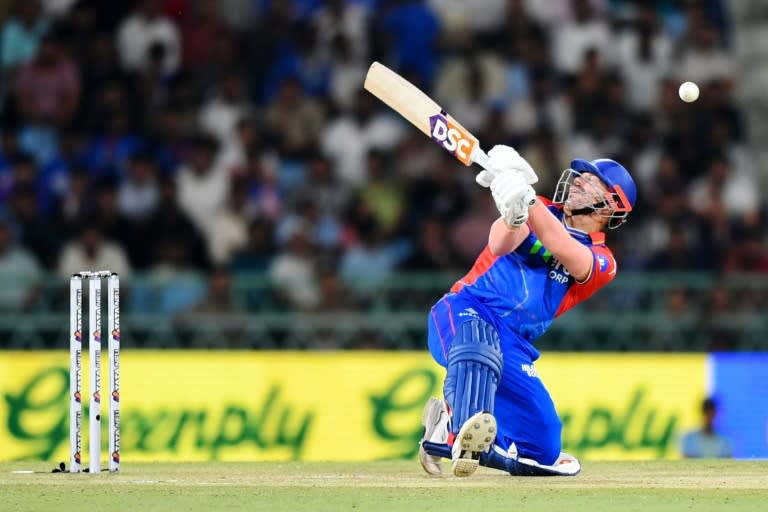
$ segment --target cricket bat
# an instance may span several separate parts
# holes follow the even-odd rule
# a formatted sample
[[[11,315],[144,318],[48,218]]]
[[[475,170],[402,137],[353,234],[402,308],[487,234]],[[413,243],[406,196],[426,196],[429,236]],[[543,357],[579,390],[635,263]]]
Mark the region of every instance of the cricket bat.
[[[378,62],[373,62],[369,68],[363,87],[385,103],[467,166],[477,163],[490,172],[495,172],[490,167],[488,155],[480,148],[478,139],[448,114],[433,100],[423,92],[400,75]]]

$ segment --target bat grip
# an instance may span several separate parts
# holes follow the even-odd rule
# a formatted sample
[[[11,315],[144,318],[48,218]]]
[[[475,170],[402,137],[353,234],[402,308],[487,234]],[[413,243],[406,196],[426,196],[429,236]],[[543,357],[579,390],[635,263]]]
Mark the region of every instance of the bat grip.
[[[477,144],[472,151],[471,155],[470,155],[472,162],[476,163],[492,174],[496,174],[495,170],[490,163],[490,159],[486,153]]]

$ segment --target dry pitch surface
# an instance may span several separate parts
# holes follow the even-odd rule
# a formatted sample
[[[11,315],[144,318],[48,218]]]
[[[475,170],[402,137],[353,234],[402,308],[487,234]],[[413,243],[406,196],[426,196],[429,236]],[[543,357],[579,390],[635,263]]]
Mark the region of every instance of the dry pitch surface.
[[[120,474],[53,474],[49,472],[53,465],[39,462],[0,463],[0,511],[54,511],[58,512],[99,510],[152,512],[159,511],[344,511],[410,511],[517,510],[521,512],[574,510],[607,511],[751,511],[768,510],[768,461],[714,461],[588,462],[579,476],[570,478],[518,478],[482,468],[471,478],[427,477],[415,461],[360,463],[163,463],[124,463]]]

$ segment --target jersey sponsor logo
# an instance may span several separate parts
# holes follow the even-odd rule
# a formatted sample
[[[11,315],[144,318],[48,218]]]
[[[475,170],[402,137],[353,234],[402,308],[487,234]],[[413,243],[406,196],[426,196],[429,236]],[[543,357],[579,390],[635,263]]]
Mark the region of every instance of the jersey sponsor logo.
[[[456,156],[456,158],[466,165],[471,164],[471,154],[477,141],[461,127],[449,121],[446,112],[442,111],[430,117],[430,132],[433,139],[445,149]]]
[[[602,273],[607,268],[608,264],[607,258],[605,256],[601,255],[597,255],[598,265],[599,265],[599,269]]]
[[[540,256],[545,263],[549,263],[550,269],[548,273],[549,278],[563,284],[568,284],[571,279],[571,275],[561,262],[557,258],[553,257],[552,253],[543,246],[540,240],[536,240],[529,250],[529,254]]]
[[[525,373],[530,377],[535,378],[539,378],[539,374],[538,374],[537,370],[533,364],[521,364],[521,370]]]
[[[460,312],[459,312],[458,316],[461,317],[471,317],[477,319],[479,319],[479,315],[478,315],[477,311],[472,308],[466,308],[466,309]]]
[[[552,258],[551,268],[548,274],[549,278],[558,282],[562,284],[568,284],[571,278],[571,275],[561,262],[556,258]]]
[[[552,258],[552,254],[545,247],[542,253],[541,250],[543,246],[540,240],[536,240],[529,250],[529,254],[540,254],[544,262],[548,262]]]

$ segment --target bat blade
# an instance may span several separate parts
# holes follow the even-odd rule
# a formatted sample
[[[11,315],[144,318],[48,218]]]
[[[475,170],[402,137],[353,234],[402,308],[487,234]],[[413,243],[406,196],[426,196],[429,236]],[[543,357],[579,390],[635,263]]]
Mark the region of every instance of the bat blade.
[[[478,139],[448,114],[432,99],[422,91],[397,73],[378,62],[373,62],[369,68],[363,87],[382,101],[467,166],[487,158],[479,146]]]

